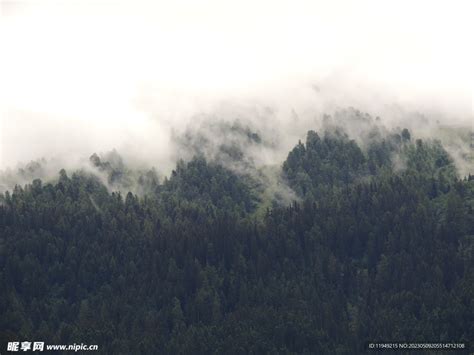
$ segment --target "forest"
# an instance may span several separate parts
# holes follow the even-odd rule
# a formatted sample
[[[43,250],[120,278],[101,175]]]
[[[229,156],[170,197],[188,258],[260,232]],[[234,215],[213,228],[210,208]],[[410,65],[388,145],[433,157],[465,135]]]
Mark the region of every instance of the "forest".
[[[350,131],[331,120],[319,130],[312,130],[288,152],[286,160],[275,169],[277,183],[270,194],[260,169],[237,143],[222,144],[212,157],[205,152],[206,143],[199,137],[181,137],[192,156],[178,161],[170,176],[162,177],[153,169],[142,171],[128,167],[117,152],[107,155],[91,154],[88,170],[60,170],[53,179],[35,179],[0,194],[0,336],[3,349],[6,341],[38,340],[53,344],[97,343],[102,354],[365,354],[367,342],[472,342],[474,338],[474,175],[463,176],[440,140],[417,137],[415,133],[403,127],[383,128],[370,116],[357,113],[358,119],[367,123],[363,141],[353,138]],[[265,144],[258,133],[241,125],[223,126],[251,145]]]

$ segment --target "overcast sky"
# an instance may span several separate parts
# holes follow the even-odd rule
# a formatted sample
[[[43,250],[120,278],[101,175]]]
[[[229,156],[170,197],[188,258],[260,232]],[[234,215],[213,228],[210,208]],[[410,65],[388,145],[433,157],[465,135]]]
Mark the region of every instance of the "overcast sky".
[[[421,103],[423,107],[435,106],[464,118],[472,115],[473,51],[472,39],[474,6],[472,1],[328,1],[260,1],[256,0],[222,1],[72,1],[10,1],[0,0],[0,102],[1,116],[0,167],[61,151],[72,154],[119,148],[128,142],[142,140],[134,149],[146,146],[164,150],[168,140],[165,134],[156,129],[156,114],[171,125],[178,124],[198,107],[223,98],[274,97],[291,97],[295,88],[323,84],[342,95],[355,95],[359,91],[387,93],[387,98],[405,104]]]

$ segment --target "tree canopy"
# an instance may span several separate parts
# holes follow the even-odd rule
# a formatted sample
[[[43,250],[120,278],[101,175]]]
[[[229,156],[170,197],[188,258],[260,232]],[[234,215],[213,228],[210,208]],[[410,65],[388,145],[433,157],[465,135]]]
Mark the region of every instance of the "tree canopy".
[[[474,177],[458,178],[453,161],[439,142],[415,140],[407,129],[376,137],[365,148],[338,129],[319,132],[309,131],[305,143],[298,142],[282,166],[280,174],[300,198],[287,206],[275,204],[261,216],[254,213],[261,199],[250,178],[200,155],[188,161],[180,161],[170,176],[160,183],[155,173],[134,173],[118,159],[106,163],[96,155],[91,157],[92,165],[110,174],[109,184],[132,180],[147,186],[141,195],[111,191],[99,178],[86,173],[61,171],[56,181],[46,183],[38,179],[0,195],[0,329],[2,340],[40,339],[54,343],[97,343],[105,354],[192,354],[227,353],[350,354],[363,352],[365,341],[473,341],[474,332]],[[248,138],[258,142],[258,136],[248,134]]]

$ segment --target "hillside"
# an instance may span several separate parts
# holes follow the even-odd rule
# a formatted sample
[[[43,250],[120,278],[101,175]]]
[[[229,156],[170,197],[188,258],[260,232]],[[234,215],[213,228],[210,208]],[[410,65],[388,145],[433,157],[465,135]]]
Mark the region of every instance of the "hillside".
[[[470,341],[474,340],[474,176],[462,176],[440,140],[416,138],[408,129],[383,130],[370,120],[363,145],[345,131],[329,122],[321,131],[308,131],[305,142],[297,142],[280,167],[256,167],[246,153],[245,146],[263,144],[258,134],[240,126],[231,126],[232,137],[244,136],[243,147],[237,138],[206,156],[206,144],[200,136],[182,141],[189,147],[200,147],[191,158],[180,162],[168,177],[162,178],[154,170],[138,171],[126,166],[116,152],[107,156],[91,155],[89,170],[61,171],[54,180],[36,180],[0,194],[0,329],[2,342],[13,339],[41,339],[50,343],[98,343],[103,354],[271,353],[300,354],[352,354],[364,352],[366,341]]]

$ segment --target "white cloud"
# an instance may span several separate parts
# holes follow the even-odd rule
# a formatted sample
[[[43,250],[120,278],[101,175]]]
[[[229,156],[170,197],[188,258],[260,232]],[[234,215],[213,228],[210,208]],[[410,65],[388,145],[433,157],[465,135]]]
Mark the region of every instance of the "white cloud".
[[[158,1],[2,1],[0,74],[1,78],[1,167],[63,150],[75,154],[125,147],[130,150],[159,150],[164,158],[169,129],[178,127],[194,112],[224,98],[258,98],[291,106],[301,102],[294,89],[322,83],[342,104],[369,101],[376,97],[425,108],[435,108],[461,116],[470,116],[472,88],[471,1],[399,1],[390,3],[377,1]]]

